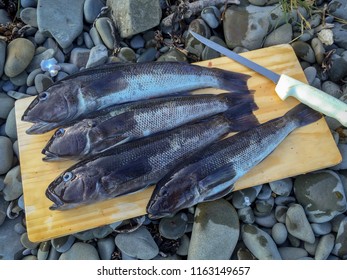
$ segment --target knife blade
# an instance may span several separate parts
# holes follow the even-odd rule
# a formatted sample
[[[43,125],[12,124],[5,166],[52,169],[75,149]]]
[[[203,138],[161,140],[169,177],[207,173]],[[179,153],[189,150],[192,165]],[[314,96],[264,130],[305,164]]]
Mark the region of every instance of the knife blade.
[[[279,97],[283,100],[290,96],[292,96],[313,109],[333,118],[339,121],[343,126],[347,127],[347,104],[340,100],[322,91],[288,76],[284,74],[278,74],[234,52],[200,35],[192,31],[189,32],[198,40],[207,46],[247,67],[273,81],[276,85],[275,90]]]

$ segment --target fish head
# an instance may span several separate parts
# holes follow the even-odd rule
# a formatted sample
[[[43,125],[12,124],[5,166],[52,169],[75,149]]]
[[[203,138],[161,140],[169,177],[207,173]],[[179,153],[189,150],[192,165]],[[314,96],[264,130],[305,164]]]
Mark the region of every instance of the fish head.
[[[46,190],[46,197],[54,203],[49,209],[52,210],[65,210],[92,203],[99,201],[103,193],[99,191],[100,185],[98,177],[98,171],[94,168],[78,167],[76,168],[70,168],[64,172],[52,182],[50,184]]]
[[[69,83],[65,82],[58,82],[36,96],[25,111],[22,117],[22,121],[31,122],[35,124],[26,131],[31,134],[43,133],[55,128],[64,123],[74,118],[78,110],[78,98],[80,87],[78,82],[73,82]]]
[[[163,217],[172,216],[180,210],[193,206],[195,203],[195,193],[197,188],[194,186],[195,180],[191,178],[183,177],[178,177],[167,181],[163,184],[159,182],[153,193],[151,198],[147,206],[148,217],[152,219],[158,219]]]
[[[80,122],[68,127],[62,127],[57,129],[46,145],[42,150],[42,154],[47,155],[42,159],[45,161],[52,161],[59,160],[64,157],[73,158],[78,158],[89,153],[90,147],[90,141],[89,137],[91,132],[93,128],[93,120],[85,119]]]

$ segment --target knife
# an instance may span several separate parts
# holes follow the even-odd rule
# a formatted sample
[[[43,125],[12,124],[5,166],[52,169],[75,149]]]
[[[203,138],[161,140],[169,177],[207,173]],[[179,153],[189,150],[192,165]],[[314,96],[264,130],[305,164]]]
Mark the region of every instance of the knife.
[[[322,91],[288,76],[283,74],[279,75],[268,69],[263,67],[232,51],[198,34],[192,31],[189,32],[198,40],[207,46],[249,68],[273,81],[276,85],[275,90],[279,97],[283,100],[290,96],[294,97],[311,108],[335,119],[339,121],[343,126],[347,127],[347,104],[340,100]]]

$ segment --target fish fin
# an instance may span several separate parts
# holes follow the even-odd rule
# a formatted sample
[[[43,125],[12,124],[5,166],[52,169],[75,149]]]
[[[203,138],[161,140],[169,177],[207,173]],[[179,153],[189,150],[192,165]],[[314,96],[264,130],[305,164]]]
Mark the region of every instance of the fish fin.
[[[243,103],[235,106],[231,109],[223,113],[223,116],[228,120],[230,127],[231,131],[241,131],[253,128],[259,125],[259,121],[253,113],[253,109],[257,109],[259,107],[253,107],[257,105],[254,103]]]
[[[234,188],[233,185],[236,180],[236,174],[233,163],[229,163],[213,172],[213,174],[207,176],[203,179],[199,181],[199,187],[200,191],[204,198],[203,201],[212,200],[220,198],[229,193]]]
[[[220,81],[219,87],[222,89],[234,92],[242,91],[246,91],[248,90],[247,81],[250,77],[251,76],[240,73],[225,70],[217,68],[212,68],[216,73],[216,74],[219,78],[219,83]]]
[[[245,90],[243,91],[222,93],[218,95],[223,101],[225,101],[229,108],[231,108],[239,104],[247,103],[250,104],[250,109],[251,107],[253,111],[258,109],[258,107],[254,101],[254,91]]]
[[[322,116],[322,114],[312,109],[306,105],[301,103],[300,104],[296,106],[290,110],[285,114],[285,118],[291,119],[295,119],[298,123],[298,126],[304,126],[319,120]]]
[[[93,151],[98,154],[106,151],[112,148],[117,146],[128,142],[132,140],[132,137],[128,137],[121,135],[116,135],[118,136],[113,136],[106,138],[103,139],[97,143],[93,144]]]

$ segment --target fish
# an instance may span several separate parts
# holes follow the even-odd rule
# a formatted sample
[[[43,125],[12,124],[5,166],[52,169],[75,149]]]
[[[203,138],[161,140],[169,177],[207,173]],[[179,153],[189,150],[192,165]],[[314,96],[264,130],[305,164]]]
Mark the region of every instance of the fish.
[[[98,111],[113,105],[120,104],[178,93],[184,91],[190,91],[195,89],[212,87],[229,91],[239,91],[247,90],[247,83],[248,75],[215,68],[209,68],[182,62],[144,62],[133,64],[121,64],[113,63],[86,69],[63,79],[55,83],[44,91],[38,94],[22,115],[22,121],[33,122],[32,126],[25,132],[29,134],[40,134],[71,123],[75,120],[84,118],[92,112]]]
[[[123,144],[103,153],[81,161],[69,168],[50,183],[45,192],[47,198],[53,202],[50,210],[65,210],[136,192],[156,183],[178,162],[191,153],[203,148],[232,131],[237,131],[260,124],[251,109],[249,104],[240,104],[240,108],[227,111],[196,123],[187,124],[171,130]],[[240,110],[246,112],[245,108],[249,108],[248,113],[240,114]]]
[[[202,202],[215,200],[223,197],[231,192],[234,188],[234,183],[262,161],[277,148],[284,139],[295,129],[304,126],[320,119],[322,115],[303,104],[299,104],[287,112],[284,116],[271,120],[251,129],[243,131],[212,144],[208,146],[203,150],[194,154],[189,158],[177,165],[158,182],[147,205],[146,210],[149,218],[156,219],[172,215],[183,209],[190,207]]]
[[[213,94],[208,94],[164,97],[129,103],[112,107],[102,114],[98,114],[93,118],[84,119],[69,126],[58,128],[41,152],[45,155],[43,161],[59,161],[69,159],[75,159],[80,160],[106,151],[118,145],[131,141],[175,128],[184,124],[206,118],[226,111],[242,103],[254,104],[255,108],[253,93],[248,90],[242,93],[225,93],[217,95]]]

